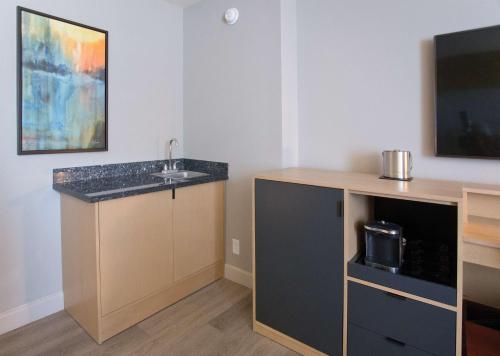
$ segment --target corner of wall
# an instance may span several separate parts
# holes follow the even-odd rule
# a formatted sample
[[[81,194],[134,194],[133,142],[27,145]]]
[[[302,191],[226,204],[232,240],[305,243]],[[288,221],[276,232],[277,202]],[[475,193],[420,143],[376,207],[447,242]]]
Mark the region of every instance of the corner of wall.
[[[227,279],[236,283],[244,286],[251,289],[253,288],[253,278],[252,273],[250,273],[242,269],[236,267],[232,265],[226,264],[225,266],[224,277]]]

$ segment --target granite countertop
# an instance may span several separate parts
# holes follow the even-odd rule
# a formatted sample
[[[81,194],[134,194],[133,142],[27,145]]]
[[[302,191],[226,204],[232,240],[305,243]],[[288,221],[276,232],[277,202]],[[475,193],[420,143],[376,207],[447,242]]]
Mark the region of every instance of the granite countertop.
[[[190,179],[176,180],[152,176],[151,174],[160,172],[166,161],[152,161],[105,165],[56,169],[53,170],[53,189],[90,203],[154,192],[179,188],[228,179],[228,164],[224,163],[186,159],[176,159],[179,169],[206,173],[209,175]]]

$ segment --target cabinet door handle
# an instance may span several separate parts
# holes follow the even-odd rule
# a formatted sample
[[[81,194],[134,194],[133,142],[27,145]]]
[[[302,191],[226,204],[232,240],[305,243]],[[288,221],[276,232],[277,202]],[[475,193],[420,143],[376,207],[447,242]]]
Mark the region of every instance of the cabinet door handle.
[[[397,345],[401,347],[405,347],[406,345],[406,343],[400,341],[390,337],[386,337],[385,340],[393,344]]]
[[[342,218],[344,214],[343,201],[337,201],[337,217]]]
[[[389,292],[384,292],[386,295],[392,298],[397,299],[402,301],[406,301],[407,299],[406,297],[396,294]]]

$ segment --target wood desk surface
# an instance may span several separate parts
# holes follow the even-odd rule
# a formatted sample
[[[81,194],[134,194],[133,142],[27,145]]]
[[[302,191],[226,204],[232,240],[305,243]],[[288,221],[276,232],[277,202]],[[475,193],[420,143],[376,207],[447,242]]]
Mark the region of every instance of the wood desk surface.
[[[461,201],[463,197],[463,190],[466,185],[462,182],[416,178],[409,182],[398,181],[394,180],[380,179],[378,175],[372,174],[335,171],[303,168],[289,168],[280,170],[265,172],[258,174],[255,178],[326,187],[345,189],[355,192],[370,194],[376,194],[406,198],[410,198],[440,202],[457,203]]]

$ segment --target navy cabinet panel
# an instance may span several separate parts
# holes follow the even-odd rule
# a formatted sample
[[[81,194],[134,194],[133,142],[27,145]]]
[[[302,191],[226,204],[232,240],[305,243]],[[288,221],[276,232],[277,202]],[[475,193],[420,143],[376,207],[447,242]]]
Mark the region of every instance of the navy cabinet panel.
[[[266,325],[329,355],[342,355],[343,297],[343,219],[342,214],[343,190],[257,179],[255,183],[255,250],[256,292],[256,320]]]
[[[359,258],[357,255],[353,260],[349,261],[347,268],[348,277],[349,276],[411,294],[416,295],[453,306],[457,305],[457,292],[455,288],[448,286],[404,275],[389,273],[386,271],[371,267],[359,262]],[[364,254],[362,258],[364,259]]]
[[[385,337],[389,337],[430,353],[441,356],[450,356],[455,355],[456,341],[456,313],[452,311],[395,295],[353,282],[348,282],[348,322],[372,331]]]
[[[349,324],[348,331],[348,356],[432,356],[432,354],[423,351],[397,341],[377,334],[352,324]]]

